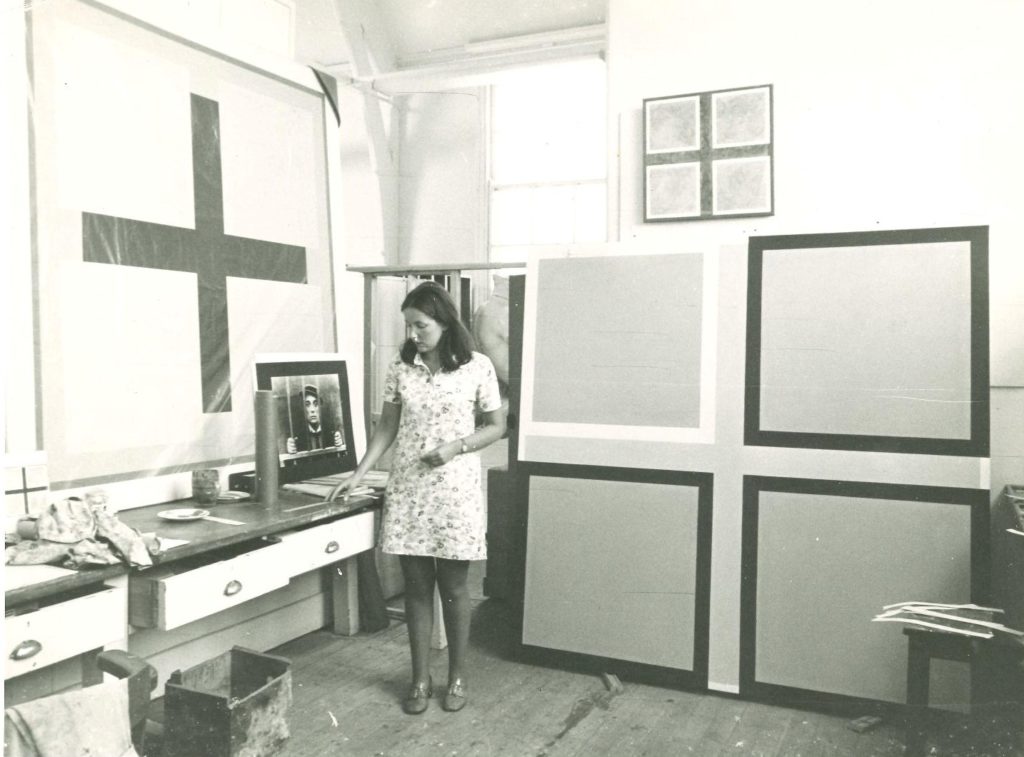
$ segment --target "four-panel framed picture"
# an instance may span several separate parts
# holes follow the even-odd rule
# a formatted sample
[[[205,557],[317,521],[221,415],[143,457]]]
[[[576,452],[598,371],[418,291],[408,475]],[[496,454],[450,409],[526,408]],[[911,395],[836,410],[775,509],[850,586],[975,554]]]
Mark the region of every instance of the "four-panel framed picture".
[[[703,220],[712,218],[766,216],[774,214],[772,108],[772,84],[743,88],[701,92],[652,98],[643,100],[644,180],[644,222]]]

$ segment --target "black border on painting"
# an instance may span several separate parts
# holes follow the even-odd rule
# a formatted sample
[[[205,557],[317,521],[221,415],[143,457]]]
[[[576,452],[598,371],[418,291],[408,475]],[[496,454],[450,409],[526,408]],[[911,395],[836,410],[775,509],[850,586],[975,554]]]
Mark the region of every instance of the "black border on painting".
[[[811,700],[824,707],[837,707],[842,710],[872,702],[857,697],[829,692],[820,692],[768,683],[756,680],[757,639],[758,533],[760,506],[760,493],[765,491],[851,497],[851,506],[856,506],[856,499],[889,499],[970,507],[970,601],[983,605],[989,604],[991,592],[989,513],[989,490],[978,489],[869,482],[763,476],[743,476],[740,617],[740,696],[775,702],[806,703]],[[822,587],[827,591],[834,591],[837,587]]]
[[[744,441],[746,445],[984,457],[989,456],[990,444],[988,231],[987,226],[955,227],[750,237],[748,245],[748,283]],[[760,428],[763,256],[766,251],[818,248],[906,244],[965,241],[970,243],[971,335],[971,426],[969,439],[820,433],[815,432],[773,431]]]
[[[708,685],[710,618],[713,488],[714,476],[708,472],[687,472],[554,463],[521,463],[517,466],[520,474],[520,495],[528,501],[529,477],[536,476],[688,486],[698,488],[694,622],[692,669],[686,670],[530,645],[522,642],[522,625],[525,609],[526,535],[528,529],[529,505],[527,501],[520,528],[522,569],[517,588],[517,657],[525,662],[580,671],[589,670],[599,673],[613,673],[634,681],[693,690],[706,690]]]

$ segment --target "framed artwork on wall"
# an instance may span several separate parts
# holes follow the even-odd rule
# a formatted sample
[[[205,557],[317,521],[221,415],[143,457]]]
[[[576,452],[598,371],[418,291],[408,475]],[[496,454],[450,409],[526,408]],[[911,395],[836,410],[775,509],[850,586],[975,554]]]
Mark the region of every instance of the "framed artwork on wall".
[[[644,159],[644,222],[702,220],[712,218],[773,215],[774,211],[773,164],[772,84],[752,87],[644,99],[643,115]]]

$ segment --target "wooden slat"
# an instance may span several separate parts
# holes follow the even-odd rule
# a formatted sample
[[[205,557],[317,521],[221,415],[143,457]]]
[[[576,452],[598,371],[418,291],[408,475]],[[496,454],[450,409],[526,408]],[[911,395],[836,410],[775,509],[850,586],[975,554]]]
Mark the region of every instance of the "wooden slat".
[[[526,267],[526,263],[517,262],[495,263],[470,262],[458,264],[441,264],[378,266],[346,266],[346,271],[351,272],[375,275],[405,275],[447,273],[454,271],[491,270],[517,269]]]
[[[78,571],[58,578],[36,583],[31,583],[15,588],[9,588],[5,584],[5,606],[9,608],[17,605],[26,603],[59,593],[76,591],[90,585],[103,583],[125,574],[128,570],[122,565],[117,565]],[[12,570],[12,566],[5,569]]]
[[[331,603],[331,627],[334,633],[342,635],[352,635],[359,632],[358,591],[359,574],[357,559],[353,556],[330,569]]]

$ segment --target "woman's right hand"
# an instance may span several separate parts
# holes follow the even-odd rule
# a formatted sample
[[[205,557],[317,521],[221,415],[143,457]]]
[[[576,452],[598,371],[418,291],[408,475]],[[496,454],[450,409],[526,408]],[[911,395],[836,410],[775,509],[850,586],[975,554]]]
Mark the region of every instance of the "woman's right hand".
[[[328,503],[334,501],[341,495],[343,501],[347,501],[350,491],[357,487],[362,475],[353,474],[333,488],[327,498]]]

